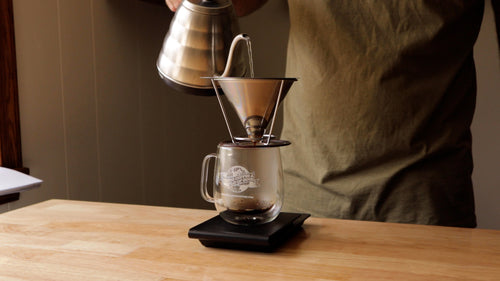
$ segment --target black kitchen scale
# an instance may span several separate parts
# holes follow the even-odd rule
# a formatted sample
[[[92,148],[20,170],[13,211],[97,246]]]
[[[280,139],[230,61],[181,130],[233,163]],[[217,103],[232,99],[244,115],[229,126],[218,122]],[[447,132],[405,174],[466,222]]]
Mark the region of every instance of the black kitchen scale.
[[[271,252],[275,250],[300,230],[304,221],[311,215],[309,214],[281,212],[276,219],[269,223],[257,225],[236,225],[226,222],[218,215],[190,229],[188,233],[189,238],[198,239],[204,246],[209,247],[245,250],[265,252]]]

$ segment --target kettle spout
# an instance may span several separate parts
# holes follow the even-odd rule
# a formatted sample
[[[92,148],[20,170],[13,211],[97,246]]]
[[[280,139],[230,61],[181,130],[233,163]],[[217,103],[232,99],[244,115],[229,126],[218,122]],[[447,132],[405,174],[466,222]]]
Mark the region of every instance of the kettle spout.
[[[234,50],[239,41],[244,40],[248,42],[250,41],[250,37],[246,34],[240,34],[235,37],[234,38],[231,44],[227,60],[226,65],[224,71],[220,77],[228,77],[231,68],[233,57]]]

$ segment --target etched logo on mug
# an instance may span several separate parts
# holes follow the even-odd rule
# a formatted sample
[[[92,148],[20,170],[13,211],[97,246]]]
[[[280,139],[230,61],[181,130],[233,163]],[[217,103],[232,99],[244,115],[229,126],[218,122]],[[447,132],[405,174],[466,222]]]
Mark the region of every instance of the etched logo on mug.
[[[233,166],[225,172],[221,172],[221,184],[225,187],[236,193],[240,193],[243,192],[249,188],[255,188],[259,187],[259,179],[255,178],[255,172],[249,172],[245,167],[241,166]]]

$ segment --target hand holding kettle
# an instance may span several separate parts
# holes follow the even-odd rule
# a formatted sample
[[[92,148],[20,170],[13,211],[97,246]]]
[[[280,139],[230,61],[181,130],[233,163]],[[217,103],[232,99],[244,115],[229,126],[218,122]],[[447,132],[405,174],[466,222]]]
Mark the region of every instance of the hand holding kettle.
[[[256,10],[268,1],[266,0],[234,0],[232,1],[235,11],[236,15],[239,17],[245,16],[251,13]],[[168,6],[171,11],[175,12],[181,4],[183,0],[165,0],[166,5]]]
[[[168,6],[171,11],[175,12],[182,2],[182,0],[165,0],[166,5]]]

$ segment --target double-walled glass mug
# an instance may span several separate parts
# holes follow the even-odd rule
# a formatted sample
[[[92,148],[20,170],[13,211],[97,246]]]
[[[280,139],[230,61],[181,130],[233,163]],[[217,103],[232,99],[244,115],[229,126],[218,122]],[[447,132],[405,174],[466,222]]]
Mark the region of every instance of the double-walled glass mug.
[[[285,141],[279,141],[287,143],[274,146],[270,145],[255,144],[250,142],[245,144],[228,142],[223,142],[218,145],[217,153],[210,154],[205,157],[202,164],[201,183],[201,195],[207,201],[214,204],[221,217],[226,221],[234,224],[245,225],[260,224],[272,221],[279,215],[283,200],[283,176],[280,152],[280,146],[290,143]],[[207,187],[209,165],[211,158],[215,159],[213,182],[213,195],[209,194]]]

